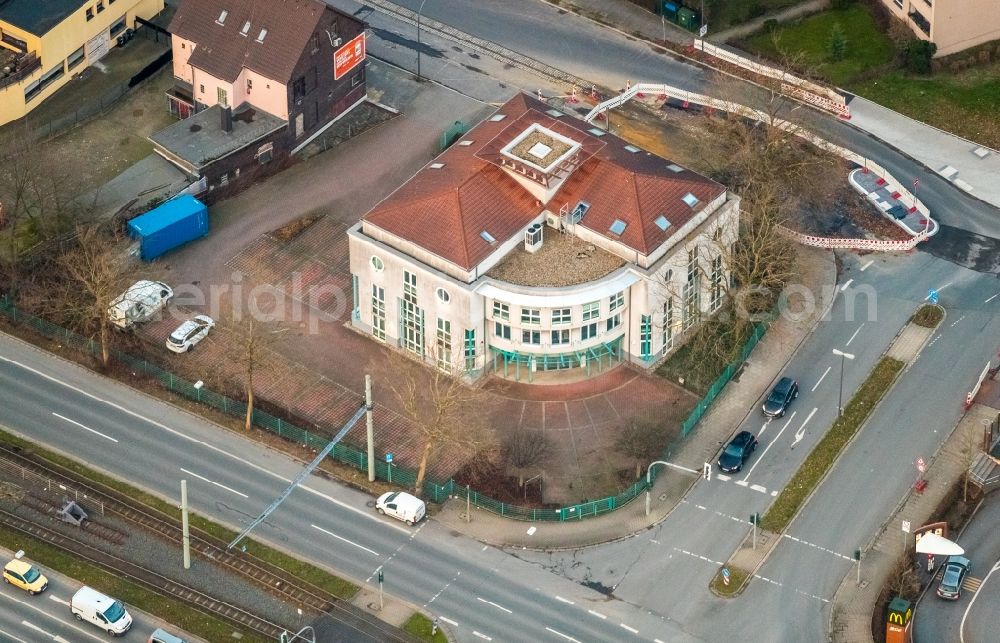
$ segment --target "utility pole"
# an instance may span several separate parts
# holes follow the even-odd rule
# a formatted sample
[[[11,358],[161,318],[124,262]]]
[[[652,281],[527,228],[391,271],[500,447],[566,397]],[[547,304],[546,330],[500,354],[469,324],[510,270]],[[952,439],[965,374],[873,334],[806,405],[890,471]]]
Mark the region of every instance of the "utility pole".
[[[182,522],[182,537],[183,559],[183,565],[185,570],[190,569],[190,541],[189,530],[188,507],[186,480],[181,480],[181,500]]]
[[[375,482],[375,461],[374,442],[373,419],[372,384],[371,374],[365,374],[365,381],[366,424],[367,436],[367,454],[368,476],[369,482]]]
[[[380,611],[384,608],[383,600],[383,589],[384,575],[382,571],[378,571],[379,600]]]

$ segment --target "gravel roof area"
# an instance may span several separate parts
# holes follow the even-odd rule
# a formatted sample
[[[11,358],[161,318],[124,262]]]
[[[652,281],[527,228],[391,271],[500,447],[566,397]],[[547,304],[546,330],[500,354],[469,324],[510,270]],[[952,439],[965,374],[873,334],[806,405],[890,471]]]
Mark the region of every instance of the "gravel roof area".
[[[543,244],[536,253],[525,252],[523,245],[519,246],[488,272],[487,276],[510,283],[527,286],[548,287],[568,286],[597,280],[626,264],[624,260],[570,234],[560,233],[545,226]]]
[[[4,493],[0,494],[0,507],[25,518],[40,521],[48,527],[108,552],[139,564],[215,598],[240,607],[278,624],[301,627],[313,621],[317,615],[305,610],[302,617],[297,614],[296,607],[283,601],[241,577],[211,563],[192,553],[190,570],[184,570],[180,542],[170,542],[110,515],[101,516],[97,506],[84,500],[79,503],[96,522],[118,529],[129,534],[121,546],[103,539],[80,528],[43,515],[32,508],[19,503],[11,487],[15,485],[40,497],[46,497],[55,503],[61,504],[63,495],[44,491],[44,487],[32,486],[30,482],[13,479],[7,471],[0,471],[0,481],[13,483],[5,486]]]

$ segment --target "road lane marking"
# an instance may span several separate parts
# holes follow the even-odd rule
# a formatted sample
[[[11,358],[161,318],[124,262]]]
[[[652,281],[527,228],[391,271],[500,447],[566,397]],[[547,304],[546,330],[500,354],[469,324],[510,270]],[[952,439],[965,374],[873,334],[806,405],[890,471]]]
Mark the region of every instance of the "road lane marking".
[[[767,493],[767,489],[763,486],[754,484],[755,485],[750,485],[750,489],[763,493]]]
[[[0,593],[0,597],[12,601],[40,614],[45,618],[55,620],[63,627],[67,627],[76,631],[87,638],[98,641],[100,643],[104,643],[106,639],[78,627],[72,621],[66,622],[60,620],[57,616],[46,611],[28,602],[17,599],[4,593]],[[68,606],[70,604],[49,594],[51,598]]]
[[[119,440],[86,426],[78,422],[54,412],[51,414],[65,421],[75,425],[81,428],[115,443],[119,443]]]
[[[71,606],[70,605],[70,602],[60,598],[52,594],[51,593],[48,597],[49,599],[59,603],[67,607]]]
[[[852,335],[848,341],[846,342],[845,346],[849,346],[851,343],[856,337],[862,328],[865,324],[863,321],[861,324]]]
[[[747,480],[743,479],[745,480],[736,481],[735,484],[746,487],[748,484]]]
[[[378,553],[368,548],[340,536],[334,533],[320,527],[314,524],[310,525],[315,529],[326,534],[370,553],[376,556],[380,555]]]
[[[439,616],[440,620],[449,624],[453,626],[458,626],[457,622],[443,616]]]
[[[546,630],[563,638],[572,643],[579,643],[581,642],[572,637],[549,627],[545,627]]]
[[[231,492],[248,500],[248,495],[209,479],[192,472],[184,468],[180,468],[181,471],[187,474]]]
[[[964,613],[959,627],[960,643],[965,643],[964,634],[964,629],[967,618],[980,593],[981,588],[1000,567],[1000,562],[997,562],[983,580],[979,589],[976,590]]]
[[[796,444],[804,438],[806,432],[805,429],[806,425],[811,419],[816,412],[817,412],[818,408],[814,408],[807,418],[803,422],[799,430],[796,431],[793,443],[790,446],[790,448],[794,448]]]
[[[591,609],[592,610],[588,610],[588,613],[602,619],[607,619],[606,615],[602,614]]]
[[[0,630],[0,634],[7,636],[9,640],[14,641],[17,643],[31,643],[23,639],[17,637],[1,629]]]
[[[620,623],[620,626],[624,629],[634,634],[638,634],[638,630],[629,626],[628,625],[624,623]]]
[[[840,289],[841,292],[843,292],[853,283],[854,279],[852,278],[845,282]]]
[[[574,601],[569,600],[562,597],[556,594],[555,598],[556,600],[567,604],[574,605]]]
[[[732,478],[731,477],[725,474],[719,474],[714,475],[716,478],[722,481],[728,481]]]
[[[818,387],[823,380],[833,367],[829,365],[827,368],[811,390],[811,392],[815,392]]]
[[[798,411],[793,411],[792,414],[778,433],[765,449],[763,453],[759,456],[742,481],[736,483],[745,486],[749,477],[757,466],[764,458],[767,452],[777,441],[785,430],[793,420]]]
[[[860,269],[861,272],[865,271],[867,268],[871,266],[874,262],[873,260],[869,260],[868,262],[863,265]]]
[[[953,327],[957,325],[960,322],[965,319],[965,315],[961,315],[956,321],[951,324],[951,327]]]
[[[690,557],[705,561],[720,566],[724,565],[724,563],[712,560],[703,556],[693,553],[683,549],[673,548],[674,550],[684,554]]]
[[[9,363],[59,385],[74,391],[83,396],[111,407],[123,413],[161,429],[175,436],[202,446],[219,454],[262,473],[266,474],[286,484],[293,481],[262,466],[233,454],[222,448],[188,435],[157,421],[151,419],[111,401],[102,398],[20,362],[0,355],[0,360]],[[342,508],[358,514],[385,526],[410,535],[410,530],[400,525],[395,525],[379,519],[376,515],[352,506],[304,484],[300,484],[299,488],[324,499]],[[203,418],[195,416],[199,421],[208,422]],[[124,388],[130,388],[125,385],[115,382]]]
[[[494,602],[485,599],[481,597],[477,597],[477,600],[483,603],[496,607],[496,608],[505,612],[512,615],[512,611]]]
[[[491,637],[474,630],[473,634],[478,637],[484,639],[488,641],[492,641]]]
[[[804,545],[817,549],[835,556],[847,561],[854,562],[853,558],[816,544],[787,534],[783,534],[783,537]]]
[[[999,296],[1000,296],[1000,293],[998,293],[985,300],[984,303],[988,303]]]

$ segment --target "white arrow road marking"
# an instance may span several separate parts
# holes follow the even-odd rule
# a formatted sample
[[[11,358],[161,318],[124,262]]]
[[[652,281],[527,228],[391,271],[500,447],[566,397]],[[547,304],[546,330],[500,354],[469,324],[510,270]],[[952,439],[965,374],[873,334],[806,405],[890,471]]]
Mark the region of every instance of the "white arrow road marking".
[[[852,335],[850,339],[847,341],[845,346],[849,346],[851,343],[856,337],[862,328],[865,324],[863,321],[861,324]]]
[[[823,380],[833,367],[829,365],[827,368],[811,390],[811,392],[815,392],[818,387]]]
[[[477,600],[483,603],[496,607],[496,608],[505,612],[512,615],[512,611],[494,602],[485,599],[481,597],[477,597]]]
[[[368,552],[376,556],[380,556],[378,553],[368,548],[340,536],[332,532],[322,528],[314,524],[310,525],[315,529],[330,536]]]
[[[52,415],[92,433],[104,438],[115,443],[120,441],[105,434],[88,427],[71,419],[54,412],[52,412]]]
[[[192,472],[184,468],[180,468],[181,471],[196,478],[214,485],[247,499],[247,495],[238,491]]]
[[[817,412],[818,408],[814,408],[809,415],[803,422],[799,430],[797,430],[795,434],[795,438],[790,448],[794,448],[795,445],[804,438],[805,434],[805,429],[806,425],[811,419],[814,415]]]
[[[565,634],[553,629],[549,627],[544,628],[550,632],[559,636],[568,641],[572,643],[581,643],[578,640]]]
[[[797,413],[797,411],[793,411],[792,415],[791,415],[775,437],[768,445],[754,463],[753,465],[747,473],[743,480],[736,482],[739,484],[746,486],[749,477],[757,466],[764,458],[767,452],[779,438],[792,421]]]
[[[764,432],[770,423],[772,418],[768,418],[764,423],[761,428],[757,435],[758,439]]]

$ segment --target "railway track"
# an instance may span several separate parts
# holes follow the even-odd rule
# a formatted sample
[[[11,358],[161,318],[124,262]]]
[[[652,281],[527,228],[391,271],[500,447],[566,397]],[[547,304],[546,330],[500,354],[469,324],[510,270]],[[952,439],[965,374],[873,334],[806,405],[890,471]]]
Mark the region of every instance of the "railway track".
[[[250,630],[270,639],[276,639],[288,629],[271,622],[236,606],[220,601],[149,569],[106,552],[80,540],[65,535],[6,511],[0,509],[0,523],[10,528],[43,541],[73,555],[158,592],[174,597],[194,606],[201,611],[221,618],[244,629]]]
[[[379,634],[383,641],[414,641],[409,635],[343,600],[324,589],[295,576],[275,565],[245,552],[229,550],[226,542],[192,526],[189,530],[191,551],[211,563],[224,567],[286,601],[304,610],[324,614],[337,621],[357,629]],[[182,530],[179,518],[165,514],[104,485],[83,479],[80,475],[54,463],[42,462],[12,450],[0,445],[0,458],[74,488],[91,499],[103,503],[105,514],[113,514],[181,546]]]

